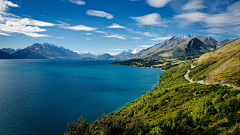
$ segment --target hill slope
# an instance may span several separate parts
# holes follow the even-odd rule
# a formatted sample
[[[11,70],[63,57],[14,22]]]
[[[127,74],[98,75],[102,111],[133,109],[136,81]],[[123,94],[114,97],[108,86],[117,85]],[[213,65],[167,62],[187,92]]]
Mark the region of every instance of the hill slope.
[[[12,58],[17,59],[77,59],[81,58],[81,56],[75,52],[72,51],[64,48],[63,47],[59,47],[52,44],[47,43],[41,44],[35,43],[37,44],[35,44],[17,52],[12,55]]]
[[[160,76],[161,78],[158,85],[148,92],[144,93],[136,100],[125,105],[117,112],[105,115],[93,122],[88,124],[86,119],[79,118],[77,123],[68,123],[69,130],[64,135],[73,134],[114,134],[119,135],[126,134],[144,134],[153,135],[157,134],[166,135],[195,135],[224,134],[233,135],[240,134],[240,92],[239,87],[230,87],[218,85],[207,85],[196,83],[191,83],[184,78],[184,76],[188,70],[194,71],[196,69],[202,73],[206,72],[205,68],[214,66],[215,63],[210,63],[216,59],[218,60],[220,64],[224,63],[233,71],[232,67],[236,67],[240,66],[240,62],[236,63],[233,60],[228,63],[224,61],[220,62],[223,58],[227,57],[226,60],[232,59],[239,50],[232,53],[224,53],[224,50],[230,47],[237,49],[239,40],[237,40],[225,46],[226,48],[221,51],[217,51],[203,55],[198,61],[196,68],[191,69],[190,64],[192,60],[187,61],[167,70]],[[199,68],[203,64],[208,62],[208,65],[203,66],[204,68]],[[233,51],[232,49],[227,52]]]
[[[205,82],[214,83],[227,83],[236,85],[238,79],[240,79],[240,39],[237,39],[219,49],[214,52],[208,53],[200,57],[196,63],[197,67],[191,71],[190,76],[191,77],[196,80],[204,80]]]

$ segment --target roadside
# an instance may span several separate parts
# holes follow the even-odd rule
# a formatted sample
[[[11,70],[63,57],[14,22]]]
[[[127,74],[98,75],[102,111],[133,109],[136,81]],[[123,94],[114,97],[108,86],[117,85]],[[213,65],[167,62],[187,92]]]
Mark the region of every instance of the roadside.
[[[202,80],[196,81],[194,81],[191,79],[189,77],[190,70],[187,70],[187,72],[184,76],[186,80],[187,79],[189,82],[194,83],[198,83],[207,85],[212,84],[218,84],[224,86],[232,87],[236,87],[237,86],[226,84],[212,83],[206,83]],[[197,66],[193,66],[191,63],[190,66],[191,64],[191,68],[195,68]]]

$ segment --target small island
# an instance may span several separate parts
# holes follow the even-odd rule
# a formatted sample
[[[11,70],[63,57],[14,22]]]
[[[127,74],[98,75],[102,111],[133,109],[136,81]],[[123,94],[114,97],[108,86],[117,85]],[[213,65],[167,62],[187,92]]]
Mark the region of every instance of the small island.
[[[91,57],[87,57],[80,60],[91,61],[99,61],[99,59],[89,58]]]

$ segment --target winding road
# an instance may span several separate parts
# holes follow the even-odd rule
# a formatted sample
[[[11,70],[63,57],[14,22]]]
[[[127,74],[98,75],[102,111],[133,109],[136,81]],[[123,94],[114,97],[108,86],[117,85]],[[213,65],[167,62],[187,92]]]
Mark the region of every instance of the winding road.
[[[208,85],[211,83],[204,83],[204,81],[203,80],[197,81],[191,81],[193,80],[189,78],[190,69],[189,71],[188,69],[187,72],[184,76],[186,80],[187,79],[189,82],[194,83],[198,83]],[[221,84],[222,86],[235,87],[237,86],[226,84]],[[195,68],[197,66],[193,66],[191,63],[190,66],[191,64],[191,68]]]

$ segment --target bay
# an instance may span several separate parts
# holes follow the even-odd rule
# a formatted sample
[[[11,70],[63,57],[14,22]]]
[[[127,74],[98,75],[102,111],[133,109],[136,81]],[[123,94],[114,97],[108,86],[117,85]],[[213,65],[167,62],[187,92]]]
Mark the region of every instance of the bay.
[[[159,76],[164,72],[159,69],[152,69],[132,67],[112,65],[106,64],[113,61],[92,61],[70,60],[0,60],[0,134],[9,135],[38,135],[56,135],[66,131],[67,130],[66,123],[77,121],[77,118],[81,116],[88,119],[88,122],[94,121],[103,114],[109,114],[109,113],[117,110],[125,104],[134,100],[141,96],[141,94],[150,90],[159,82]]]

